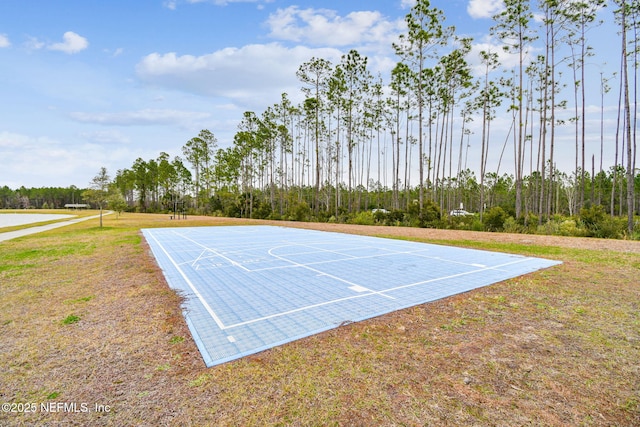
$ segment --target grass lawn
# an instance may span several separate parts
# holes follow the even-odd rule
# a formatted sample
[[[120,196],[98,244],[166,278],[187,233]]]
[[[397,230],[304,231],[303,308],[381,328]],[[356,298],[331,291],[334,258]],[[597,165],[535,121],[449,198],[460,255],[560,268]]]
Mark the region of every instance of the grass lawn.
[[[445,243],[562,260],[562,265],[471,292],[339,328],[213,368],[206,368],[180,312],[181,298],[168,288],[138,229],[145,227],[242,224],[249,221],[196,217],[172,222],[167,215],[126,214],[105,216],[103,230],[95,220],[0,243],[0,371],[0,426],[11,425],[367,425],[583,425],[640,426],[640,252],[550,246],[502,241],[497,233],[493,241],[482,242],[468,238],[452,238]],[[370,234],[381,234],[376,226]]]

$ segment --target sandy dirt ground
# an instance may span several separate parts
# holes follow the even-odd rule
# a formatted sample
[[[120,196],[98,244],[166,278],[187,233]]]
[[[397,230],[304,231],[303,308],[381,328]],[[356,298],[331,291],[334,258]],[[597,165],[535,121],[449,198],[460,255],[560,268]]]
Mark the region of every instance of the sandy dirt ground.
[[[604,239],[576,237],[499,233],[419,228],[384,226],[373,226],[346,224],[316,223],[308,223],[288,221],[256,221],[256,223],[327,231],[382,236],[406,237],[430,240],[453,240],[509,243],[527,245],[553,246],[565,248],[601,250],[608,250],[620,252],[640,253],[640,241]],[[245,225],[247,220],[242,220]],[[200,217],[204,220],[208,217]]]

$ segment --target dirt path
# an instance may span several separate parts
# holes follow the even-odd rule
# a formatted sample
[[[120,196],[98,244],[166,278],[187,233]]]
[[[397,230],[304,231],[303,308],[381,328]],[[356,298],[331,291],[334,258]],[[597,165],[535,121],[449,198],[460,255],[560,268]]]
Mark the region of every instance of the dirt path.
[[[420,238],[434,240],[460,240],[511,243],[530,245],[540,245],[582,249],[603,250],[609,250],[617,252],[623,252],[640,253],[640,241],[619,240],[575,237],[520,234],[480,232],[468,231],[385,226],[369,226],[346,224],[314,223],[306,223],[286,221],[260,221],[272,225],[312,229],[337,232],[373,235],[384,235]]]
[[[277,221],[261,220],[250,220],[235,218],[215,218],[195,215],[188,218],[192,221],[207,223],[201,225],[209,225],[219,223],[230,225],[234,223],[245,225],[249,222],[255,224],[265,224],[286,227],[302,228],[325,231],[333,231],[339,233],[346,233],[381,236],[388,236],[409,237],[433,240],[464,240],[484,242],[490,242],[513,243],[525,245],[554,246],[563,248],[605,250],[620,252],[640,253],[640,241],[628,240],[600,239],[584,237],[549,236],[533,234],[494,233],[478,231],[452,230],[443,230],[432,228],[392,227],[394,226],[376,225],[335,224],[316,222]]]
[[[376,226],[345,224],[263,220],[252,220],[229,218],[218,218],[202,216],[189,216],[190,221],[203,222],[202,226],[220,223],[231,225],[235,223],[246,225],[247,223],[262,224],[327,231],[367,235],[407,237],[434,240],[444,240],[495,242],[545,246],[551,246],[567,248],[598,250],[608,250],[616,252],[640,253],[640,241],[560,236],[469,231],[387,226]]]

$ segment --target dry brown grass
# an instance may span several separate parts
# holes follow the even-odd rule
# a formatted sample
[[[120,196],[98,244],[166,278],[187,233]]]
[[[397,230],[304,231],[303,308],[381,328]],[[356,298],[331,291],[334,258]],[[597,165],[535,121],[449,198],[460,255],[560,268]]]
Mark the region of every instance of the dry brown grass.
[[[423,230],[297,224],[362,233],[405,236],[561,259],[563,265],[478,290],[343,327],[210,369],[205,367],[181,314],[179,296],[170,291],[139,233],[139,227],[238,224],[246,221],[206,218],[170,222],[167,215],[129,215],[105,217],[105,230],[96,229],[97,220],[0,244],[0,366],[0,403],[36,403],[36,413],[0,413],[0,425],[364,425],[640,425],[640,261],[634,243],[624,248],[590,248],[589,239],[575,240],[576,244],[530,241],[530,235],[505,239],[502,235],[435,232]],[[76,403],[80,412],[44,412],[40,406],[53,403]],[[96,412],[95,405],[109,405],[109,412]],[[70,316],[77,316],[78,322],[63,323]]]

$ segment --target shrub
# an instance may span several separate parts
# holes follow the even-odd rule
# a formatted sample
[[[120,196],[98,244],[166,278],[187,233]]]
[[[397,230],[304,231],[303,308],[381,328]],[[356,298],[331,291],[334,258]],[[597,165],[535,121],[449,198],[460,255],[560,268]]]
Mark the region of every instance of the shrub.
[[[288,211],[288,220],[298,221],[302,222],[308,220],[311,214],[311,210],[309,206],[306,202],[304,201],[291,205]]]
[[[379,209],[374,212],[373,213],[373,217],[376,223],[386,223],[386,221],[390,213],[391,212],[386,212],[382,210]]]
[[[585,208],[581,209],[580,214],[580,218],[583,223],[585,227],[589,232],[593,232],[597,229],[599,224],[605,220],[606,214],[603,207],[600,205],[596,205],[589,208]]]
[[[484,231],[484,224],[478,219],[474,219],[470,227],[471,230],[474,231]]]
[[[505,219],[503,224],[502,227],[503,231],[509,233],[524,233],[527,231],[525,226],[524,225],[520,225],[513,217],[510,216]]]
[[[550,220],[538,226],[536,230],[536,234],[547,235],[558,235],[559,226],[558,222],[554,221],[555,220]]]
[[[583,208],[580,212],[580,219],[584,226],[586,236],[602,238],[619,238],[624,234],[626,226],[626,222],[624,218],[613,218],[607,215],[602,205],[596,205],[589,208]]]
[[[434,202],[428,199],[424,204],[422,214],[422,221],[426,223],[439,221],[441,218],[441,212],[439,206]]]
[[[607,215],[596,227],[593,231],[593,236],[600,238],[611,238],[616,239],[621,238],[625,234],[626,226],[626,218],[619,217],[613,218]]]
[[[508,216],[502,207],[497,206],[492,208],[484,214],[483,219],[484,224],[486,229],[490,231],[501,231]]]
[[[461,230],[471,230],[475,221],[477,220],[475,215],[467,215],[463,216],[448,216],[448,220],[451,226],[451,228]],[[482,231],[482,226],[481,229]]]
[[[559,224],[558,230],[558,234],[564,236],[576,236],[574,237],[584,236],[584,231],[579,228],[577,222],[572,219],[568,219],[563,221]]]
[[[401,210],[394,210],[386,214],[385,225],[390,225],[394,226],[401,225],[401,224],[404,220],[405,212]]]
[[[229,217],[235,218],[239,218],[241,217],[241,213],[240,206],[236,203],[232,203],[234,204],[229,204],[225,206],[224,211],[224,216]]]
[[[422,212],[420,212],[420,207],[418,201],[414,200],[414,202],[409,205],[407,213],[409,225],[413,227],[437,227],[441,218],[441,214],[439,206],[431,200],[427,200],[423,202]]]
[[[251,216],[254,219],[265,219],[270,216],[272,212],[271,205],[268,203],[260,203],[257,199],[254,203],[254,207]]]
[[[354,218],[349,221],[349,222],[353,224],[364,225],[374,225],[375,223],[374,216],[372,212],[368,211],[364,211],[357,213]]]

